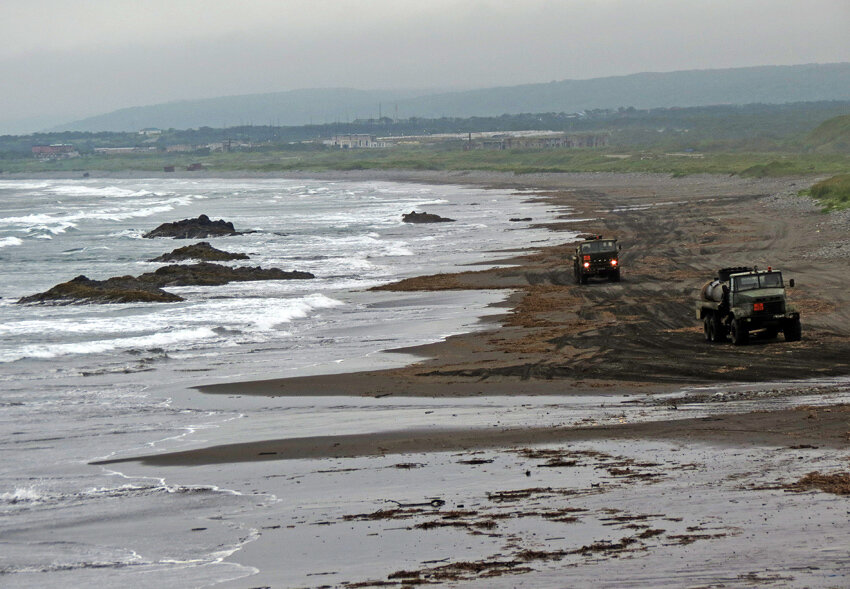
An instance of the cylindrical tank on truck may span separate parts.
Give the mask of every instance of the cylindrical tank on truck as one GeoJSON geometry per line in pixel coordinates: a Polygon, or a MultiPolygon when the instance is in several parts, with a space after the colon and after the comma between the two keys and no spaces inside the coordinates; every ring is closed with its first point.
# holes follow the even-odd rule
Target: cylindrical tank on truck
{"type": "MultiPolygon", "coordinates": [[[[730,337],[735,345],[746,344],[752,332],[767,338],[773,338],[781,331],[787,341],[798,341],[801,337],[800,313],[788,303],[782,273],[769,267],[765,272],[753,267],[731,267],[719,270],[716,277],[703,285],[696,303],[696,317],[703,322],[705,340],[711,342],[721,342],[730,337]]],[[[790,288],[794,286],[794,279],[789,281],[790,288]]]]}

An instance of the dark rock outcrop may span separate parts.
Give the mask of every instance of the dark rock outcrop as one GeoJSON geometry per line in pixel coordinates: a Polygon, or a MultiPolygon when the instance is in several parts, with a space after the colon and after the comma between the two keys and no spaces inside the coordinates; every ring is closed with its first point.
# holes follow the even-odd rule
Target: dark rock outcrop
{"type": "Polygon", "coordinates": [[[22,298],[16,301],[20,304],[35,303],[53,303],[68,304],[91,303],[170,302],[176,302],[185,300],[180,296],[164,291],[153,285],[142,283],[136,278],[132,276],[115,277],[104,281],[92,280],[82,275],[67,282],[59,284],[44,292],[22,298]]]}
{"type": "Polygon", "coordinates": [[[174,249],[173,251],[149,260],[151,262],[172,262],[189,260],[216,261],[247,260],[249,256],[243,253],[233,253],[217,249],[212,246],[207,242],[200,242],[195,244],[174,249]]]}
{"type": "Polygon", "coordinates": [[[425,212],[419,213],[412,211],[411,213],[403,214],[402,221],[408,223],[431,223],[450,222],[454,222],[454,219],[447,218],[434,214],[430,214],[425,212]]]}
{"type": "Polygon", "coordinates": [[[210,237],[231,236],[243,234],[236,231],[232,223],[220,219],[216,221],[210,220],[208,216],[202,214],[196,219],[186,219],[169,223],[164,223],[153,230],[143,235],[144,238],[168,237],[178,239],[196,239],[210,237]]]}
{"type": "Polygon", "coordinates": [[[47,291],[19,299],[19,304],[52,302],[62,304],[97,303],[164,302],[175,302],[185,300],[180,296],[161,290],[164,286],[214,286],[239,281],[284,280],[291,279],[310,279],[315,277],[309,272],[285,271],[275,268],[265,269],[258,267],[245,267],[235,268],[204,262],[188,265],[169,265],[137,277],[129,276],[115,277],[103,281],[91,280],[84,276],[79,276],[70,281],[55,286],[47,291]]]}
{"type": "Polygon", "coordinates": [[[197,264],[183,265],[170,265],[162,267],[153,272],[142,274],[137,278],[140,282],[158,287],[173,286],[210,286],[221,285],[231,282],[246,281],[302,279],[311,279],[315,277],[312,273],[297,271],[284,271],[277,268],[264,269],[259,267],[241,267],[233,268],[217,264],[202,262],[197,264]]]}

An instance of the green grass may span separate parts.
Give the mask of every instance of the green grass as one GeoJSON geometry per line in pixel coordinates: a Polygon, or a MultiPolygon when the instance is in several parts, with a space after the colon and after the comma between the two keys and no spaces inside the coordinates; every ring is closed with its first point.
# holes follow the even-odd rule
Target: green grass
{"type": "Polygon", "coordinates": [[[53,162],[39,162],[31,158],[0,160],[0,170],[16,173],[29,173],[45,171],[84,172],[150,171],[161,172],[164,166],[174,166],[178,170],[184,170],[189,163],[200,162],[210,171],[264,172],[405,169],[409,170],[480,171],[509,172],[519,174],[573,172],[642,172],[667,174],[678,177],[702,173],[750,176],[754,177],[840,174],[850,169],[850,154],[729,152],[673,154],[660,151],[635,151],[563,149],[551,150],[463,151],[457,146],[429,146],[366,150],[266,151],[202,155],[180,154],[138,154],[115,156],[90,156],[53,162]]]}
{"type": "Polygon", "coordinates": [[[824,122],[808,135],[805,141],[806,148],[810,150],[824,152],[841,152],[846,153],[850,151],[850,115],[845,115],[832,118],[824,122]]]}
{"type": "Polygon", "coordinates": [[[808,190],[803,192],[817,200],[825,212],[836,210],[841,210],[850,208],[850,174],[841,174],[815,184],[808,190]]]}

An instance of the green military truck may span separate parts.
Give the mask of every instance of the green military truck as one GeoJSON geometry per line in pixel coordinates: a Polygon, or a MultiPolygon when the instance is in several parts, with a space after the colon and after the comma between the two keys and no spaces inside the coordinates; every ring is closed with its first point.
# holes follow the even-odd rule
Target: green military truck
{"type": "MultiPolygon", "coordinates": [[[[781,330],[786,341],[798,341],[801,337],[800,313],[788,303],[782,273],[769,268],[765,272],[753,267],[732,267],[720,269],[714,279],[703,286],[696,304],[696,317],[703,322],[705,338],[707,342],[724,342],[729,336],[735,346],[748,343],[751,333],[758,332],[765,337],[774,338],[781,330]]],[[[794,286],[793,278],[789,283],[789,288],[794,286]]]]}
{"type": "Polygon", "coordinates": [[[600,235],[581,242],[576,248],[574,260],[574,275],[576,283],[587,284],[589,277],[595,277],[607,278],[611,282],[620,282],[620,268],[619,253],[621,248],[616,239],[606,239],[600,235]]]}

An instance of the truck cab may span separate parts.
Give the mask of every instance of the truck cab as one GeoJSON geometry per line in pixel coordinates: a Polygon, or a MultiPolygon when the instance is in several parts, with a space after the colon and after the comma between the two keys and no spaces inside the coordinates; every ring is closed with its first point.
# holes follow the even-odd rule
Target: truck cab
{"type": "Polygon", "coordinates": [[[607,278],[611,282],[620,282],[620,265],[619,256],[621,248],[616,239],[604,238],[600,235],[580,243],[576,248],[574,260],[574,274],[576,283],[587,284],[589,277],[595,277],[607,278]]]}

